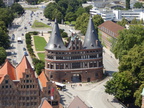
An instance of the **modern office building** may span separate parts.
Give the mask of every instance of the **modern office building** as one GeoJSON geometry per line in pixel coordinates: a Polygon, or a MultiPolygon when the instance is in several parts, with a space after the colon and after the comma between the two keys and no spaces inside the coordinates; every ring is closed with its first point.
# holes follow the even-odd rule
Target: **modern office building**
{"type": "Polygon", "coordinates": [[[100,15],[103,19],[105,21],[112,20],[119,21],[123,19],[121,18],[124,18],[130,21],[132,21],[130,20],[137,18],[135,19],[139,20],[143,19],[144,21],[144,10],[142,9],[138,9],[124,10],[109,10],[109,11],[105,9],[101,10],[96,7],[94,7],[90,10],[90,14],[93,16],[94,15],[100,15]]]}
{"type": "Polygon", "coordinates": [[[14,2],[14,0],[3,0],[3,1],[6,7],[7,6],[11,6],[14,2]]]}
{"type": "Polygon", "coordinates": [[[60,96],[56,88],[56,85],[48,80],[47,79],[43,71],[37,78],[31,66],[26,57],[27,56],[24,56],[21,62],[15,67],[7,60],[6,61],[1,67],[0,70],[0,108],[37,108],[40,104],[42,98],[46,97],[48,102],[52,105],[53,108],[59,108],[60,98],[60,96]]]}
{"type": "Polygon", "coordinates": [[[90,18],[85,38],[84,43],[82,43],[81,39],[76,35],[71,36],[71,38],[67,47],[65,46],[61,37],[58,25],[56,21],[53,27],[52,33],[46,47],[45,48],[45,72],[49,79],[60,82],[78,82],[76,81],[88,82],[98,80],[102,78],[103,74],[103,64],[102,47],[95,29],[94,26],[92,19],[93,18],[90,18]]]}

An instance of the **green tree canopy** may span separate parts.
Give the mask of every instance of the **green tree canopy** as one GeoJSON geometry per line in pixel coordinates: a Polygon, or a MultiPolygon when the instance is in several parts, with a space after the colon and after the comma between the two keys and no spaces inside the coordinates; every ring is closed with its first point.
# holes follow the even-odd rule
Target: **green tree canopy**
{"type": "Polygon", "coordinates": [[[12,11],[10,9],[6,8],[0,8],[0,14],[1,12],[0,16],[0,20],[5,22],[6,27],[8,27],[9,23],[10,25],[14,19],[14,15],[12,11]]]}
{"type": "Polygon", "coordinates": [[[70,12],[66,14],[65,19],[67,21],[71,21],[69,22],[74,21],[76,20],[76,16],[75,13],[71,12],[70,12]]]}
{"type": "Polygon", "coordinates": [[[107,82],[105,88],[106,86],[106,93],[112,94],[116,96],[116,97],[124,102],[128,101],[126,100],[130,100],[134,99],[134,97],[136,98],[135,103],[135,105],[140,106],[141,106],[141,97],[140,92],[141,94],[142,89],[144,86],[144,53],[144,43],[141,45],[136,45],[132,48],[131,48],[127,54],[123,56],[120,62],[119,71],[118,73],[114,73],[114,74],[111,80],[107,82]]]}
{"type": "Polygon", "coordinates": [[[121,25],[121,26],[125,27],[125,25],[129,23],[124,17],[122,20],[117,22],[117,24],[121,25]]]}
{"type": "Polygon", "coordinates": [[[85,8],[81,7],[79,7],[77,11],[74,13],[78,16],[77,17],[83,14],[83,13],[87,13],[86,12],[85,8]]]}
{"type": "Polygon", "coordinates": [[[5,62],[6,56],[6,52],[4,48],[2,47],[0,47],[0,65],[1,65],[5,62]]]}
{"type": "Polygon", "coordinates": [[[143,40],[143,45],[136,45],[132,48],[129,50],[128,54],[123,56],[120,62],[119,71],[121,72],[126,71],[126,70],[131,72],[133,76],[134,79],[135,77],[135,82],[136,80],[138,84],[141,84],[144,80],[144,42],[143,40]]]}
{"type": "Polygon", "coordinates": [[[113,73],[113,76],[111,80],[107,81],[106,85],[105,86],[106,89],[105,90],[106,93],[113,95],[117,98],[123,102],[127,100],[126,99],[132,96],[133,94],[133,86],[134,80],[130,72],[128,71],[124,71],[126,72],[120,72],[122,73],[119,72],[113,73]]]}
{"type": "Polygon", "coordinates": [[[114,53],[116,57],[116,58],[121,59],[122,56],[126,54],[127,54],[128,51],[136,44],[140,45],[144,40],[144,33],[143,26],[141,25],[132,25],[128,28],[130,29],[125,29],[119,32],[119,36],[117,40],[116,45],[114,47],[114,53]]]}
{"type": "Polygon", "coordinates": [[[130,0],[125,0],[126,2],[126,9],[130,9],[130,0]]]}
{"type": "Polygon", "coordinates": [[[13,12],[19,14],[17,15],[22,15],[24,13],[24,9],[20,4],[16,3],[14,3],[11,7],[11,8],[13,12]]]}
{"type": "Polygon", "coordinates": [[[141,107],[142,101],[142,95],[141,94],[144,87],[144,83],[142,84],[141,85],[136,91],[134,94],[135,99],[136,97],[135,104],[136,105],[138,106],[141,107]]]}
{"type": "MultiPolygon", "coordinates": [[[[89,14],[87,13],[83,13],[82,15],[77,18],[75,26],[76,29],[81,30],[81,33],[85,34],[87,29],[88,22],[89,18],[89,14]]],[[[93,18],[94,25],[97,31],[97,27],[104,22],[100,15],[94,15],[93,18]]]]}
{"type": "Polygon", "coordinates": [[[134,4],[134,8],[143,8],[143,3],[137,2],[134,4]]]}
{"type": "Polygon", "coordinates": [[[7,33],[3,30],[2,29],[1,27],[0,30],[0,38],[1,36],[0,41],[0,46],[5,47],[3,48],[8,48],[9,46],[10,41],[9,43],[9,37],[7,33]]]}
{"type": "Polygon", "coordinates": [[[0,8],[4,8],[5,6],[4,2],[2,1],[4,0],[0,0],[0,8]]]}

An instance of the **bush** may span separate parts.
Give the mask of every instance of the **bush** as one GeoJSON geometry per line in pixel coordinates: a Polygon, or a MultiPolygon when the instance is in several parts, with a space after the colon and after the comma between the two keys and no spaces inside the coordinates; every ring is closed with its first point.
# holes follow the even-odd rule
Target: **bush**
{"type": "Polygon", "coordinates": [[[62,32],[64,33],[61,33],[62,38],[64,38],[68,37],[68,34],[66,32],[62,32]]]}
{"type": "Polygon", "coordinates": [[[36,31],[32,31],[34,32],[28,32],[32,35],[38,35],[40,33],[36,31]]]}

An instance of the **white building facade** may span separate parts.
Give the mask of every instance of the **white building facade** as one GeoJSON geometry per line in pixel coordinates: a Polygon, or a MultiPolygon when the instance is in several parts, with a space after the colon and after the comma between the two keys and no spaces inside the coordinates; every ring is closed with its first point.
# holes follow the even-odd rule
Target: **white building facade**
{"type": "Polygon", "coordinates": [[[4,2],[6,6],[11,6],[14,2],[14,0],[3,0],[3,2],[4,2]]]}
{"type": "Polygon", "coordinates": [[[135,18],[139,20],[143,19],[144,21],[144,10],[143,9],[139,9],[125,10],[110,10],[112,11],[99,10],[99,9],[95,7],[91,9],[90,12],[91,15],[98,15],[96,14],[101,15],[101,17],[105,20],[103,21],[112,20],[118,21],[123,19],[121,18],[124,18],[130,20],[134,19],[135,18]]]}

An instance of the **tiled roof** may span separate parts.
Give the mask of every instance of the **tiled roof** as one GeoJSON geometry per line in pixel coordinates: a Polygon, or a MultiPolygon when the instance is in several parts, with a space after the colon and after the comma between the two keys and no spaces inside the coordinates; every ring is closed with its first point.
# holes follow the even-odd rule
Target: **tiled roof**
{"type": "Polygon", "coordinates": [[[88,107],[77,95],[73,100],[68,107],[69,108],[88,108],[88,107]]]}
{"type": "Polygon", "coordinates": [[[109,35],[113,37],[117,38],[118,34],[119,31],[124,29],[125,28],[111,21],[106,21],[97,27],[99,28],[99,29],[109,35]]]}
{"type": "Polygon", "coordinates": [[[5,75],[4,74],[0,74],[0,85],[3,80],[5,75]]]}
{"type": "Polygon", "coordinates": [[[0,69],[0,74],[6,75],[10,75],[9,76],[11,80],[16,80],[16,78],[15,67],[6,59],[5,63],[4,64],[0,69]]]}
{"type": "Polygon", "coordinates": [[[46,87],[46,85],[48,81],[45,75],[44,71],[42,71],[40,75],[39,74],[38,78],[40,81],[42,85],[42,87],[46,87]]]}
{"type": "Polygon", "coordinates": [[[24,56],[18,66],[16,67],[17,79],[18,80],[23,77],[23,73],[25,72],[25,69],[30,69],[30,73],[31,71],[33,75],[35,78],[34,72],[31,66],[26,57],[27,56],[24,56]]]}
{"type": "Polygon", "coordinates": [[[41,99],[41,102],[39,107],[37,108],[52,108],[52,107],[47,100],[47,98],[45,97],[41,99]]]}
{"type": "Polygon", "coordinates": [[[42,104],[41,108],[52,108],[52,106],[47,102],[49,101],[44,100],[43,104],[42,104]]]}

